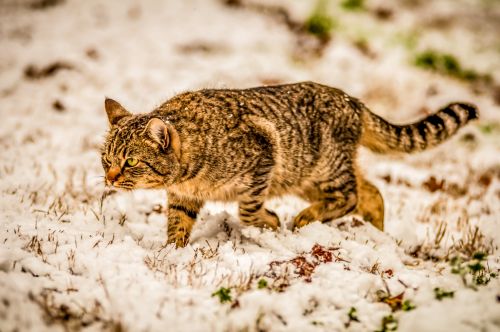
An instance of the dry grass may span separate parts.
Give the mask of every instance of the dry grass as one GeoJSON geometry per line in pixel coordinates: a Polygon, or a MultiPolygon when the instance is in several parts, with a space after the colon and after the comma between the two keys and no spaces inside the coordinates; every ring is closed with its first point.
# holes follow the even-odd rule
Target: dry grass
{"type": "Polygon", "coordinates": [[[99,301],[95,300],[93,304],[90,308],[81,307],[75,304],[70,306],[63,303],[58,303],[54,294],[58,294],[58,290],[46,289],[36,295],[29,292],[29,299],[37,305],[42,310],[45,323],[49,326],[59,325],[63,327],[65,331],[78,331],[91,327],[97,330],[112,332],[119,332],[126,331],[121,323],[111,318],[107,318],[105,311],[99,301]]]}

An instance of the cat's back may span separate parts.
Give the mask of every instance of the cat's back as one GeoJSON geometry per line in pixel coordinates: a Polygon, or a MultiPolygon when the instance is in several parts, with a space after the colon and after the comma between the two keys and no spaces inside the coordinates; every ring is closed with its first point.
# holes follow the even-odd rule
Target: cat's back
{"type": "Polygon", "coordinates": [[[211,176],[216,177],[230,178],[252,167],[254,161],[260,158],[266,153],[272,153],[276,167],[273,172],[273,179],[289,179],[273,181],[272,192],[276,194],[282,192],[301,179],[306,179],[313,175],[316,165],[324,164],[326,156],[330,156],[337,150],[335,141],[343,142],[346,130],[355,122],[345,120],[352,114],[349,104],[349,97],[339,90],[311,82],[261,87],[245,89],[206,89],[179,94],[160,106],[156,111],[161,117],[174,125],[184,142],[184,146],[197,163],[203,164],[206,169],[218,169],[211,176]],[[339,139],[333,140],[334,136],[339,139]]]}
{"type": "Polygon", "coordinates": [[[303,82],[291,84],[266,86],[244,89],[204,89],[182,93],[165,102],[158,110],[164,115],[180,121],[184,120],[193,124],[230,129],[236,127],[249,116],[255,116],[264,118],[283,128],[296,125],[300,123],[306,125],[320,121],[328,121],[332,119],[332,112],[346,108],[346,94],[339,90],[313,82],[303,82]]]}

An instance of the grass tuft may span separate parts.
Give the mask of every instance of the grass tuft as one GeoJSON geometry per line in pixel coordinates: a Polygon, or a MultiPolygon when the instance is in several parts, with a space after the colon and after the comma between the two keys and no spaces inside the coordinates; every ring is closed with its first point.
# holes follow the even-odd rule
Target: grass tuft
{"type": "Polygon", "coordinates": [[[319,1],[315,9],[307,19],[304,24],[304,27],[307,32],[323,40],[329,40],[331,37],[331,32],[335,26],[335,22],[332,16],[327,14],[326,5],[325,1],[319,1]]]}
{"type": "Polygon", "coordinates": [[[462,66],[456,57],[447,53],[443,53],[433,50],[427,50],[416,55],[414,62],[415,65],[420,68],[433,71],[443,75],[449,76],[458,79],[471,82],[475,82],[479,81],[490,82],[492,79],[490,75],[486,74],[481,74],[472,69],[464,68],[462,66]]]}
{"type": "Polygon", "coordinates": [[[381,329],[376,332],[381,332],[396,331],[398,327],[398,323],[396,319],[393,315],[386,315],[388,316],[384,316],[382,320],[382,324],[381,329]]]}
{"type": "Polygon", "coordinates": [[[357,313],[357,309],[355,307],[351,307],[348,313],[348,316],[350,321],[354,321],[359,322],[358,314],[357,313]]]}
{"type": "Polygon", "coordinates": [[[464,260],[458,256],[454,257],[450,260],[451,270],[452,273],[460,275],[465,286],[474,289],[476,289],[477,286],[486,285],[493,279],[497,277],[497,274],[490,271],[486,264],[487,253],[483,252],[477,252],[472,255],[472,260],[464,260]]]}
{"type": "Polygon", "coordinates": [[[365,5],[364,0],[345,0],[341,2],[341,7],[347,10],[356,11],[362,10],[365,9],[365,5]]]}
{"type": "Polygon", "coordinates": [[[232,301],[231,293],[231,289],[223,287],[222,287],[211,295],[213,296],[211,297],[218,297],[221,304],[222,303],[228,302],[232,301]]]}
{"type": "Polygon", "coordinates": [[[487,122],[489,123],[485,123],[481,124],[478,126],[480,131],[485,134],[489,135],[491,134],[500,133],[500,123],[494,122],[487,122]]]}
{"type": "Polygon", "coordinates": [[[455,292],[453,291],[446,291],[438,287],[437,286],[434,290],[435,298],[439,300],[440,301],[445,298],[453,298],[455,292]]]}
{"type": "Polygon", "coordinates": [[[406,300],[402,303],[401,310],[406,311],[410,311],[415,309],[416,307],[410,300],[406,300]]]}
{"type": "Polygon", "coordinates": [[[263,289],[268,287],[268,284],[266,280],[265,279],[261,279],[258,281],[257,288],[259,289],[263,289]]]}

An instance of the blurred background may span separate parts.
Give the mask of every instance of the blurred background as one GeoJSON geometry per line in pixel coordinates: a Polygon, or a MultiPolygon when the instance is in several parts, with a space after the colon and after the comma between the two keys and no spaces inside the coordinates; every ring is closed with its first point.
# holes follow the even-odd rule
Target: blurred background
{"type": "Polygon", "coordinates": [[[174,94],[189,89],[217,87],[239,88],[304,80],[313,80],[340,88],[362,99],[380,114],[393,112],[396,119],[400,116],[398,110],[414,116],[451,98],[481,99],[489,107],[497,107],[500,102],[500,73],[500,2],[493,0],[441,0],[433,1],[411,0],[388,1],[372,0],[286,0],[135,1],[2,0],[0,4],[0,35],[2,50],[0,57],[0,97],[3,105],[2,112],[12,108],[8,100],[14,100],[16,110],[33,106],[62,114],[92,114],[102,118],[102,99],[106,95],[117,99],[137,112],[147,111],[174,94]],[[18,101],[15,95],[30,95],[23,101],[18,101]]]}

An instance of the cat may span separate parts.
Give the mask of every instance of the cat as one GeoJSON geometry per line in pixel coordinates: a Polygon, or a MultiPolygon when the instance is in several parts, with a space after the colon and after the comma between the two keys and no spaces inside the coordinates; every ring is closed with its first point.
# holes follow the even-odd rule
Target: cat
{"type": "Polygon", "coordinates": [[[420,121],[407,125],[394,125],[369,111],[363,103],[340,90],[312,82],[260,87],[240,90],[226,89],[207,89],[179,94],[147,114],[132,114],[113,99],[105,99],[105,106],[110,126],[102,151],[102,161],[107,185],[130,190],[137,188],[163,188],[167,190],[168,202],[168,222],[167,241],[181,247],[188,243],[192,227],[205,201],[237,201],[239,205],[239,217],[244,224],[277,229],[280,225],[277,215],[263,206],[266,199],[286,194],[295,194],[311,204],[294,218],[294,227],[301,227],[317,220],[327,222],[353,212],[360,215],[380,230],[384,230],[384,201],[378,189],[364,177],[356,163],[357,150],[361,145],[380,153],[398,152],[409,153],[433,147],[448,138],[469,121],[478,118],[476,106],[466,103],[452,103],[420,121]]]}

